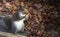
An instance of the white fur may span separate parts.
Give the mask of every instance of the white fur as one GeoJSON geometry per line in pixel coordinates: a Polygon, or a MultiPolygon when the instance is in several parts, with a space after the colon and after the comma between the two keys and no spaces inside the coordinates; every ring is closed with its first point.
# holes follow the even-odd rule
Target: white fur
{"type": "Polygon", "coordinates": [[[13,26],[14,24],[13,28],[15,26],[16,27],[16,31],[20,31],[24,30],[24,23],[25,17],[24,19],[16,21],[13,21],[13,26]]]}
{"type": "MultiPolygon", "coordinates": [[[[21,17],[23,17],[26,15],[22,14],[22,13],[19,13],[19,17],[23,19],[15,21],[14,20],[12,21],[12,32],[15,34],[19,31],[23,32],[24,31],[24,20],[26,19],[21,17]]],[[[12,19],[13,19],[13,18],[12,19]]]]}
{"type": "Polygon", "coordinates": [[[20,15],[21,16],[23,16],[21,17],[26,16],[21,13],[20,14],[20,15]]]}
{"type": "Polygon", "coordinates": [[[25,16],[26,15],[21,12],[19,12],[19,16],[21,17],[18,18],[21,18],[25,16]]]}

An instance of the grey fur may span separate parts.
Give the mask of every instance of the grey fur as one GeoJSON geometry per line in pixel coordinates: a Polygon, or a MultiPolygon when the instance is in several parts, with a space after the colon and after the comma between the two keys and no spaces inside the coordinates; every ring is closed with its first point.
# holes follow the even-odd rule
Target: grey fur
{"type": "Polygon", "coordinates": [[[12,22],[12,33],[16,34],[16,33],[20,31],[20,32],[24,31],[24,24],[25,16],[21,16],[20,14],[25,15],[21,12],[23,12],[21,9],[17,11],[12,17],[11,24],[12,22]]]}

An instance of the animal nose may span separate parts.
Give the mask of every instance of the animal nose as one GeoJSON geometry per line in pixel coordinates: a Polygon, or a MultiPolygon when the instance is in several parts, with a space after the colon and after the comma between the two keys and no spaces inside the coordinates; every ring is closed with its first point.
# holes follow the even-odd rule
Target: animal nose
{"type": "Polygon", "coordinates": [[[26,17],[26,14],[25,15],[26,17]]]}
{"type": "Polygon", "coordinates": [[[26,17],[26,14],[24,14],[24,17],[26,17]]]}
{"type": "Polygon", "coordinates": [[[25,17],[27,20],[29,17],[29,15],[26,14],[25,17]]]}

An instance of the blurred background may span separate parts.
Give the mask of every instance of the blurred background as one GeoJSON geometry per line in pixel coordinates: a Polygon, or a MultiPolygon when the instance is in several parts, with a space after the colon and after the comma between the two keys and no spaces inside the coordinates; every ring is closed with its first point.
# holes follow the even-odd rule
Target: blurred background
{"type": "Polygon", "coordinates": [[[60,37],[60,1],[58,0],[0,0],[0,15],[6,14],[11,15],[12,15],[17,11],[20,6],[25,6],[26,7],[25,11],[29,14],[29,19],[27,20],[25,20],[25,29],[27,36],[28,37],[60,37]]]}

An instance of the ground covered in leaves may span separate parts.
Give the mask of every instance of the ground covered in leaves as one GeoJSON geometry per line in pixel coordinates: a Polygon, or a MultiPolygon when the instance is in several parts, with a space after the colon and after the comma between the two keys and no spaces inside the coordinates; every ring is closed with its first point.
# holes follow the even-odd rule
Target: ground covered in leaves
{"type": "Polygon", "coordinates": [[[60,10],[60,5],[59,4],[60,2],[57,0],[0,0],[0,14],[12,14],[12,15],[18,10],[19,6],[25,6],[26,7],[25,11],[29,14],[29,19],[25,21],[25,30],[27,34],[28,37],[60,37],[59,34],[60,36],[60,12],[59,14],[60,10]]]}

